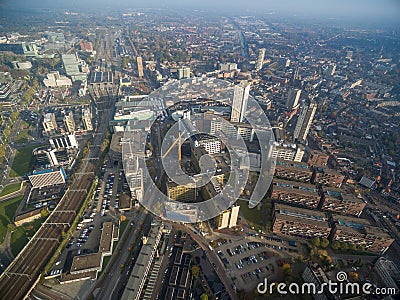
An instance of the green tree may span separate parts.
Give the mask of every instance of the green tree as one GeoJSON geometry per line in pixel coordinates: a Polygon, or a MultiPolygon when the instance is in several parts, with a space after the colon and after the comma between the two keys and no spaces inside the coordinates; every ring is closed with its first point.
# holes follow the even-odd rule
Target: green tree
{"type": "Polygon", "coordinates": [[[341,247],[340,242],[336,241],[334,241],[331,243],[331,247],[333,250],[337,250],[341,247]]]}
{"type": "Polygon", "coordinates": [[[329,244],[329,240],[325,238],[321,238],[320,242],[320,246],[323,248],[327,248],[329,244]]]}
{"type": "Polygon", "coordinates": [[[44,218],[48,216],[49,215],[49,211],[48,208],[43,208],[45,209],[42,209],[40,213],[42,218],[44,218]]]}
{"type": "Polygon", "coordinates": [[[312,244],[316,247],[320,247],[320,238],[316,237],[315,236],[312,240],[312,244]]]}
{"type": "Polygon", "coordinates": [[[200,269],[197,265],[193,265],[192,268],[192,274],[195,279],[197,279],[199,277],[200,273],[200,269]]]}
{"type": "Polygon", "coordinates": [[[201,300],[208,300],[209,297],[208,296],[206,293],[203,293],[200,297],[201,300]]]}
{"type": "Polygon", "coordinates": [[[13,224],[11,223],[10,222],[7,226],[8,231],[13,232],[16,228],[17,227],[13,224]]]}

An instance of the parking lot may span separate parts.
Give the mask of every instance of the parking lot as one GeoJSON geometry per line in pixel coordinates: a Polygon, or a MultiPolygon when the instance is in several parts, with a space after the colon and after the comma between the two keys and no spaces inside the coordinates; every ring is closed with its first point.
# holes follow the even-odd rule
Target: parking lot
{"type": "Polygon", "coordinates": [[[246,238],[238,241],[228,242],[219,246],[215,250],[225,267],[227,272],[232,278],[234,285],[237,290],[244,290],[249,291],[253,289],[263,280],[267,277],[272,280],[279,275],[279,268],[278,263],[282,258],[281,254],[271,249],[264,243],[252,241],[246,238]]]}
{"type": "Polygon", "coordinates": [[[72,263],[73,256],[82,255],[98,252],[102,226],[103,222],[116,221],[120,218],[121,214],[130,214],[119,211],[119,200],[120,194],[126,187],[123,186],[126,182],[124,174],[117,167],[111,166],[103,165],[100,173],[99,180],[94,192],[93,198],[88,204],[79,223],[73,233],[71,238],[50,272],[51,277],[59,276],[63,272],[68,272],[72,263]]]}

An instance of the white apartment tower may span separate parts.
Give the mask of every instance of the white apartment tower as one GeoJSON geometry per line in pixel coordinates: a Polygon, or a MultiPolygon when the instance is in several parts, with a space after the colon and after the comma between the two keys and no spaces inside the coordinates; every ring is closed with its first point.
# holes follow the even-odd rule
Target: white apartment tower
{"type": "Polygon", "coordinates": [[[302,142],[306,140],[308,133],[310,128],[317,108],[317,104],[315,103],[310,103],[309,105],[305,105],[302,109],[298,118],[294,133],[294,139],[302,142]]]}
{"type": "Polygon", "coordinates": [[[234,90],[234,94],[232,104],[232,108],[231,117],[230,121],[236,123],[241,123],[243,122],[247,106],[250,88],[251,83],[244,81],[241,82],[241,83],[235,86],[234,90]]]}

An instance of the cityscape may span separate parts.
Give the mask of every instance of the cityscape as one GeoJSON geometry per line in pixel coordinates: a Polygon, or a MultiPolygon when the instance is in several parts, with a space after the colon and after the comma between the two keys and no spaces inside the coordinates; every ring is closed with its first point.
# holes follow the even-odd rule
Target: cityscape
{"type": "Polygon", "coordinates": [[[30,1],[5,1],[0,3],[0,300],[105,299],[187,300],[292,299],[400,299],[400,30],[400,4],[390,0],[378,1],[340,0],[335,4],[304,0],[229,2],[152,0],[141,5],[127,1],[30,1]]]}

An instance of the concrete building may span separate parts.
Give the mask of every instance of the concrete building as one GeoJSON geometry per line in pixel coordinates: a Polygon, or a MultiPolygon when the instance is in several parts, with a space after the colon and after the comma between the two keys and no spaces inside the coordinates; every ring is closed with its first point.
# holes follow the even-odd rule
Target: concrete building
{"type": "Polygon", "coordinates": [[[19,70],[28,70],[32,68],[32,63],[29,61],[21,62],[17,61],[13,61],[12,64],[13,68],[19,70]]]}
{"type": "Polygon", "coordinates": [[[58,150],[61,149],[69,149],[78,148],[78,143],[74,134],[69,134],[71,135],[66,135],[49,139],[50,144],[53,148],[58,150]]]}
{"type": "Polygon", "coordinates": [[[73,133],[75,130],[75,122],[74,117],[72,111],[70,112],[64,116],[64,123],[66,128],[68,132],[73,133]]]}
{"type": "Polygon", "coordinates": [[[363,211],[366,206],[366,203],[354,195],[348,194],[341,189],[325,187],[323,187],[323,191],[321,203],[320,209],[334,212],[339,213],[356,216],[359,217],[363,211]]]}
{"type": "Polygon", "coordinates": [[[243,81],[240,84],[235,86],[234,89],[234,94],[232,104],[232,109],[230,121],[234,123],[243,123],[247,107],[247,105],[250,89],[251,84],[249,82],[243,81]]]}
{"type": "Polygon", "coordinates": [[[149,233],[145,240],[137,257],[131,273],[122,295],[121,300],[135,300],[144,299],[145,285],[148,278],[149,272],[151,272],[152,265],[157,252],[158,247],[161,239],[162,233],[164,227],[161,222],[155,221],[152,225],[149,233]]]}
{"type": "Polygon", "coordinates": [[[303,146],[299,144],[279,143],[275,143],[275,147],[273,147],[272,157],[277,159],[284,160],[299,162],[301,162],[302,159],[304,155],[305,151],[303,146]]]}
{"type": "Polygon", "coordinates": [[[114,77],[111,71],[102,72],[96,71],[92,71],[90,75],[89,84],[88,86],[89,92],[94,99],[97,99],[101,97],[111,97],[116,95],[118,90],[117,86],[114,82],[114,77]]]}
{"type": "Polygon", "coordinates": [[[329,158],[329,155],[323,152],[315,150],[311,150],[308,156],[308,160],[307,163],[311,166],[326,166],[328,162],[329,158]]]}
{"type": "Polygon", "coordinates": [[[286,108],[290,110],[294,109],[298,107],[301,94],[302,90],[300,89],[290,89],[286,100],[286,105],[285,103],[286,108]]]}
{"type": "Polygon", "coordinates": [[[279,159],[276,162],[275,173],[275,177],[283,179],[304,182],[310,182],[313,174],[313,172],[309,166],[306,163],[287,161],[279,159]]]}
{"type": "Polygon", "coordinates": [[[50,87],[54,88],[59,87],[68,87],[72,86],[72,82],[71,79],[65,76],[61,76],[58,71],[55,71],[48,74],[47,75],[45,79],[43,79],[43,82],[46,87],[50,87]]]}
{"type": "Polygon", "coordinates": [[[63,168],[58,169],[60,170],[54,171],[51,169],[33,173],[33,174],[28,176],[28,178],[33,188],[40,188],[63,184],[66,182],[67,177],[63,168]]]}
{"type": "Polygon", "coordinates": [[[337,171],[326,168],[315,168],[312,180],[312,183],[339,188],[340,188],[345,178],[345,176],[338,172],[337,171]]]}
{"type": "Polygon", "coordinates": [[[377,227],[372,226],[366,219],[357,218],[339,215],[333,215],[333,219],[335,223],[334,228],[332,232],[332,240],[341,242],[345,242],[364,246],[366,250],[370,252],[383,254],[390,246],[394,240],[384,229],[377,227]]]}
{"type": "Polygon", "coordinates": [[[37,219],[41,218],[41,210],[42,212],[43,208],[37,208],[23,213],[16,216],[15,215],[14,222],[15,226],[20,226],[26,223],[29,223],[37,219]]]}
{"type": "Polygon", "coordinates": [[[74,82],[78,80],[85,82],[87,81],[88,68],[86,64],[83,60],[79,59],[78,55],[76,53],[74,54],[64,54],[62,55],[62,59],[65,71],[66,71],[67,76],[69,76],[72,80],[74,82]]]}
{"type": "Polygon", "coordinates": [[[181,67],[177,69],[178,77],[178,79],[185,79],[190,78],[190,67],[181,67]]]}
{"type": "Polygon", "coordinates": [[[294,132],[294,139],[303,142],[306,140],[307,136],[313,120],[315,113],[317,109],[317,104],[315,103],[310,103],[309,105],[305,105],[302,109],[298,118],[296,126],[294,132]]]}
{"type": "Polygon", "coordinates": [[[265,54],[266,50],[265,48],[261,48],[260,50],[259,48],[258,57],[256,63],[256,71],[260,71],[262,69],[264,62],[265,54]]]}
{"type": "Polygon", "coordinates": [[[138,57],[137,58],[137,62],[138,76],[139,78],[143,78],[144,77],[143,64],[142,57],[140,56],[138,57]]]}
{"type": "Polygon", "coordinates": [[[175,200],[181,202],[195,202],[196,197],[197,195],[197,191],[194,185],[195,184],[190,184],[182,185],[178,184],[170,179],[169,179],[167,183],[167,195],[170,199],[175,200]]]}
{"type": "Polygon", "coordinates": [[[387,288],[395,288],[398,292],[399,290],[399,286],[396,282],[400,282],[400,271],[399,269],[394,262],[387,259],[383,257],[379,257],[374,264],[374,269],[382,282],[387,288]]]}
{"type": "Polygon", "coordinates": [[[220,71],[229,72],[237,70],[237,64],[235,63],[220,63],[219,67],[220,71]]]}
{"type": "Polygon", "coordinates": [[[213,154],[220,153],[221,151],[221,143],[220,139],[206,134],[199,133],[199,134],[192,135],[190,138],[192,146],[195,147],[202,147],[206,150],[208,154],[213,154]]]}
{"type": "Polygon", "coordinates": [[[227,228],[231,228],[237,226],[237,222],[240,208],[240,206],[236,205],[221,213],[217,218],[217,228],[218,230],[227,228]]]}
{"type": "Polygon", "coordinates": [[[273,233],[286,235],[303,239],[310,239],[314,237],[323,237],[327,238],[330,234],[331,230],[327,217],[324,213],[311,210],[298,208],[280,204],[274,204],[273,221],[273,233]]]}
{"type": "Polygon", "coordinates": [[[322,268],[316,264],[309,264],[305,269],[302,275],[302,278],[305,283],[310,283],[314,284],[316,288],[316,292],[312,295],[313,299],[318,300],[325,300],[334,299],[332,295],[328,293],[328,289],[325,289],[323,293],[318,293],[321,289],[322,284],[328,284],[329,280],[322,268]]]}
{"type": "Polygon", "coordinates": [[[318,189],[314,185],[283,180],[274,179],[273,183],[271,199],[278,202],[283,202],[288,204],[292,204],[298,206],[302,206],[308,208],[317,209],[320,203],[321,197],[318,192],[318,189]]]}
{"type": "Polygon", "coordinates": [[[49,135],[54,134],[58,127],[56,122],[55,115],[54,113],[46,113],[44,116],[42,126],[43,124],[44,131],[49,135]]]}
{"type": "Polygon", "coordinates": [[[87,131],[91,131],[93,130],[92,123],[92,114],[90,108],[85,108],[83,109],[82,110],[82,120],[84,127],[85,130],[87,131]]]}
{"type": "Polygon", "coordinates": [[[11,52],[18,55],[24,55],[27,57],[36,57],[38,54],[38,49],[36,44],[34,43],[27,43],[24,42],[20,43],[0,43],[0,52],[5,51],[11,52]]]}

